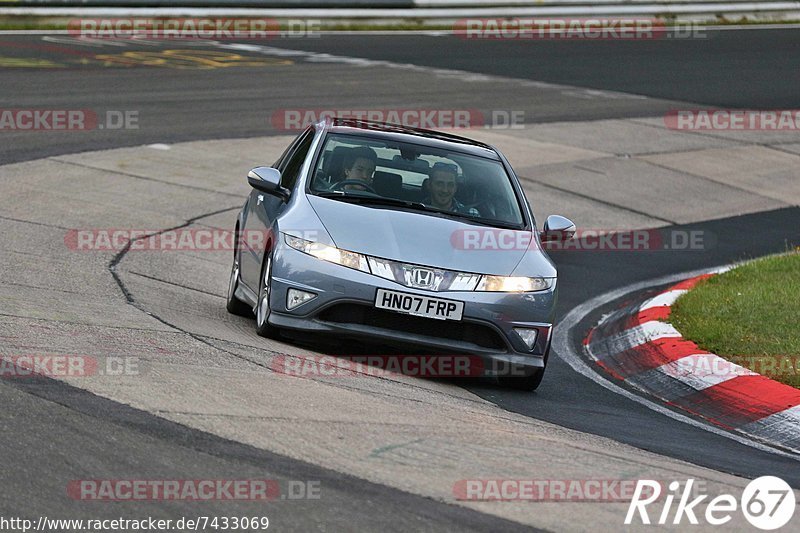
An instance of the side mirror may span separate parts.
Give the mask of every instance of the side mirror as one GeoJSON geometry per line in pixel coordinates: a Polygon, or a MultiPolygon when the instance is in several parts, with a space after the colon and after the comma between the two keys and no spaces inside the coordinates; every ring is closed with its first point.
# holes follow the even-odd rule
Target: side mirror
{"type": "Polygon", "coordinates": [[[551,215],[546,219],[543,230],[540,234],[540,239],[543,242],[558,241],[564,241],[572,238],[576,230],[575,224],[567,218],[559,215],[551,215]]]}
{"type": "Polygon", "coordinates": [[[256,167],[249,172],[247,178],[250,185],[254,188],[265,193],[280,197],[286,202],[290,195],[290,191],[280,185],[281,175],[277,169],[270,167],[256,167]]]}

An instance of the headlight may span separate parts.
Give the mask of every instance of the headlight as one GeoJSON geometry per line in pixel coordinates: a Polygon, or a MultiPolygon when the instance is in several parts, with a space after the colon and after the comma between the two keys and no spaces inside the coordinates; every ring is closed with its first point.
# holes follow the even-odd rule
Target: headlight
{"type": "Polygon", "coordinates": [[[460,273],[455,276],[448,289],[452,291],[472,291],[476,289],[481,277],[479,274],[464,273],[460,273]]]}
{"type": "Polygon", "coordinates": [[[367,259],[372,273],[383,278],[394,281],[395,277],[391,261],[369,256],[367,259]]]}
{"type": "Polygon", "coordinates": [[[322,243],[310,241],[285,234],[285,242],[290,247],[318,258],[322,260],[370,273],[367,261],[366,256],[357,253],[339,249],[322,243]]]}
{"type": "Polygon", "coordinates": [[[532,292],[545,290],[551,288],[553,284],[553,279],[549,278],[532,277],[511,277],[484,275],[476,288],[477,291],[501,292],[532,292]]]}

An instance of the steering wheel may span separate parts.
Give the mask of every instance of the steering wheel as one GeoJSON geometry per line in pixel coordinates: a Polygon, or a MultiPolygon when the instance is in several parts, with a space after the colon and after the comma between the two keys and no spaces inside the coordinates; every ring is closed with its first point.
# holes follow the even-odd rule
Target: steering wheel
{"type": "Polygon", "coordinates": [[[349,185],[358,185],[362,187],[367,191],[375,195],[379,195],[370,185],[365,182],[361,180],[355,179],[346,179],[334,184],[331,188],[331,190],[342,190],[344,186],[349,185]]]}

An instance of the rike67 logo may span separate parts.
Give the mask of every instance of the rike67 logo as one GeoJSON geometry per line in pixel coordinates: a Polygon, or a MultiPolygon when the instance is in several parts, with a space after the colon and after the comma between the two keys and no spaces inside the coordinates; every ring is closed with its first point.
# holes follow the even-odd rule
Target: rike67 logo
{"type": "Polygon", "coordinates": [[[786,482],[776,476],[763,476],[751,481],[743,490],[740,501],[730,494],[722,494],[708,501],[709,495],[693,493],[694,479],[687,480],[682,489],[680,481],[669,482],[667,494],[662,494],[662,486],[660,482],[652,480],[638,480],[635,490],[624,521],[627,526],[633,523],[664,525],[668,524],[679,525],[687,522],[693,525],[699,524],[698,516],[704,518],[706,523],[713,525],[723,525],[731,521],[735,513],[740,511],[751,525],[762,530],[774,530],[782,527],[790,521],[794,513],[796,502],[795,494],[786,482]],[[647,507],[663,498],[663,505],[660,510],[647,507]],[[701,514],[700,508],[705,505],[705,512],[701,514]],[[657,511],[651,520],[651,511],[657,511]]]}

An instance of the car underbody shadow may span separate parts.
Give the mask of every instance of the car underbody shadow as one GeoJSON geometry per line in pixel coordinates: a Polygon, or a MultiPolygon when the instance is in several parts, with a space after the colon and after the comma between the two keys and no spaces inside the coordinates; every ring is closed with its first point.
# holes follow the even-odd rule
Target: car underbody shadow
{"type": "Polygon", "coordinates": [[[380,376],[398,374],[435,382],[448,384],[460,387],[472,386],[498,387],[497,377],[485,376],[485,364],[481,358],[472,354],[423,348],[411,345],[389,344],[366,341],[360,339],[327,335],[315,335],[310,339],[305,333],[282,331],[282,337],[293,345],[306,347],[327,357],[333,356],[337,359],[336,366],[346,372],[380,376]],[[364,372],[359,372],[358,368],[363,368],[364,372]]]}

